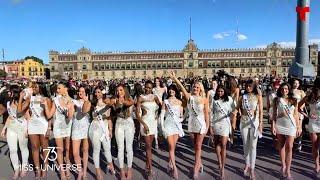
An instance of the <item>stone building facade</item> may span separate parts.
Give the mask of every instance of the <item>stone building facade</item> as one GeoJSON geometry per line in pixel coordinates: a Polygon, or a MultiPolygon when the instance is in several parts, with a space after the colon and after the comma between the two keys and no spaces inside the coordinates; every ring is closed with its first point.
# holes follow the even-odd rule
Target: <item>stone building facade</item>
{"type": "MultiPolygon", "coordinates": [[[[161,76],[168,76],[168,71],[174,70],[178,76],[182,77],[199,76],[203,76],[212,77],[217,71],[222,70],[232,75],[246,77],[262,76],[266,75],[283,76],[287,76],[289,68],[294,58],[295,48],[282,48],[279,44],[273,43],[264,48],[232,49],[200,50],[191,38],[181,51],[159,51],[105,52],[93,52],[88,49],[83,47],[75,53],[61,53],[53,50],[49,52],[49,58],[51,76],[60,75],[67,75],[77,79],[95,79],[100,78],[107,79],[129,77],[134,77],[139,78],[161,76]]],[[[309,46],[310,52],[310,59],[315,66],[318,64],[318,45],[313,44],[309,46]]]]}

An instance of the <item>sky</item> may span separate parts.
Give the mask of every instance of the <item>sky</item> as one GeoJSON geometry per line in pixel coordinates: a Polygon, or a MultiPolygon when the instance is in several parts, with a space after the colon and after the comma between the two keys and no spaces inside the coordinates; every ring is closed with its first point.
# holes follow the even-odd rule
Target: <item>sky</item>
{"type": "MultiPolygon", "coordinates": [[[[273,42],[277,42],[284,46],[294,46],[296,34],[296,0],[0,0],[0,48],[5,50],[5,60],[12,60],[21,59],[27,56],[35,56],[41,58],[47,63],[49,50],[56,50],[60,52],[75,52],[83,46],[95,51],[134,51],[157,50],[182,50],[189,39],[189,26],[191,17],[191,32],[192,38],[200,49],[239,48],[245,48],[264,47],[273,42]]],[[[320,43],[320,0],[311,0],[310,11],[310,21],[309,38],[312,43],[320,43]]]]}

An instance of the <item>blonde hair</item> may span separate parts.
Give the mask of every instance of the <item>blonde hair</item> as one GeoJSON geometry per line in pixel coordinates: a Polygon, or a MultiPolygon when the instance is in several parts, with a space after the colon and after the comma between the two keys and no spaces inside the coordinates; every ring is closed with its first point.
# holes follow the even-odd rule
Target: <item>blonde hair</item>
{"type": "Polygon", "coordinates": [[[197,83],[200,87],[200,91],[199,95],[203,98],[206,98],[206,95],[203,84],[199,81],[197,81],[193,83],[192,88],[193,90],[193,88],[197,83]]]}

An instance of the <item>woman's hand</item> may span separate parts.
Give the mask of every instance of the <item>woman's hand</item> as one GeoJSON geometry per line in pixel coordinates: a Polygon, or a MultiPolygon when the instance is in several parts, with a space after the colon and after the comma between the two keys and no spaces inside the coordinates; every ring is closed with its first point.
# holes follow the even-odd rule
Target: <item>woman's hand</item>
{"type": "Polygon", "coordinates": [[[272,127],[272,133],[275,137],[276,135],[276,128],[274,127],[272,127]]]}
{"type": "Polygon", "coordinates": [[[259,131],[262,135],[263,131],[263,126],[261,125],[259,125],[259,131]]]}
{"type": "Polygon", "coordinates": [[[0,135],[1,135],[2,138],[5,138],[6,136],[6,128],[3,128],[0,135]]]}
{"type": "Polygon", "coordinates": [[[147,125],[145,124],[143,124],[144,130],[145,135],[147,135],[151,132],[150,131],[147,125]]]}
{"type": "Polygon", "coordinates": [[[300,136],[302,133],[302,128],[301,127],[297,127],[296,137],[300,137],[300,136]]]}
{"type": "Polygon", "coordinates": [[[112,129],[109,129],[109,134],[108,135],[110,139],[112,138],[113,134],[112,129]]]}
{"type": "Polygon", "coordinates": [[[47,131],[45,135],[46,137],[50,138],[52,134],[52,130],[50,126],[49,128],[48,126],[47,131]]]}
{"type": "Polygon", "coordinates": [[[210,132],[209,130],[210,136],[214,137],[212,136],[214,136],[214,131],[212,127],[210,127],[210,132]]]}

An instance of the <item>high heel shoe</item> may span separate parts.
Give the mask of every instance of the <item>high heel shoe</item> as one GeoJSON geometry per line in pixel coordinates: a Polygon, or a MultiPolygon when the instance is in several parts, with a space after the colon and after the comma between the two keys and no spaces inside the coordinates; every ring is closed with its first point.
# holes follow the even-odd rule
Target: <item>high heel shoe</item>
{"type": "Polygon", "coordinates": [[[12,177],[13,180],[15,180],[19,179],[19,170],[16,170],[14,173],[14,175],[12,177]]]}
{"type": "Polygon", "coordinates": [[[203,173],[204,169],[204,168],[203,164],[200,164],[199,172],[202,173],[203,173]]]}
{"type": "Polygon", "coordinates": [[[169,162],[167,166],[167,173],[170,174],[171,174],[173,170],[173,166],[172,163],[169,162]]]}
{"type": "Polygon", "coordinates": [[[287,176],[286,171],[286,167],[281,167],[280,172],[281,176],[284,178],[288,177],[287,176]]]}
{"type": "Polygon", "coordinates": [[[107,166],[107,172],[111,174],[111,175],[115,175],[116,173],[113,167],[109,166],[107,166]]]}
{"type": "Polygon", "coordinates": [[[249,168],[245,168],[243,171],[243,175],[246,177],[248,177],[250,175],[249,172],[249,168]]]}

